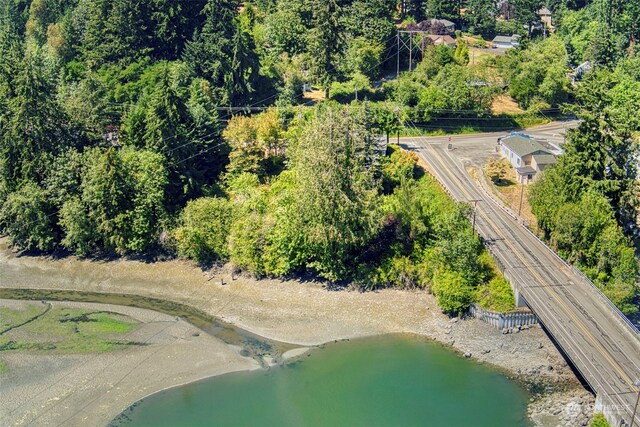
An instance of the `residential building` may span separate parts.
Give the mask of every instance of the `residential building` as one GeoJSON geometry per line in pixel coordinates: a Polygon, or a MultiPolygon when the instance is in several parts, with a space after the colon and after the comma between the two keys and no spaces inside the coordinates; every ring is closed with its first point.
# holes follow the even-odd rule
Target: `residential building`
{"type": "Polygon", "coordinates": [[[430,19],[430,21],[432,29],[441,26],[445,29],[445,34],[450,34],[455,32],[456,28],[455,23],[451,21],[446,19],[440,19],[434,18],[430,19]]]}
{"type": "Polygon", "coordinates": [[[427,35],[428,38],[432,41],[435,46],[444,45],[451,47],[456,47],[457,43],[455,39],[448,35],[427,35]]]}
{"type": "Polygon", "coordinates": [[[500,151],[510,162],[516,170],[518,181],[527,184],[535,180],[543,170],[556,163],[556,158],[553,153],[529,136],[518,134],[499,139],[499,147],[500,151]]]}
{"type": "Polygon", "coordinates": [[[513,35],[511,36],[497,36],[493,39],[492,44],[493,48],[509,49],[515,47],[519,45],[519,35],[513,35]]]}

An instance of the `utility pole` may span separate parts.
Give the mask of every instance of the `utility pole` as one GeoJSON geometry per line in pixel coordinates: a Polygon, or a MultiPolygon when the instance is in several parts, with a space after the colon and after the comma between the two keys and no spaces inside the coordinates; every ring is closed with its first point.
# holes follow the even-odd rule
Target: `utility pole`
{"type": "MultiPolygon", "coordinates": [[[[524,183],[521,183],[520,201],[519,205],[518,216],[520,216],[522,208],[523,200],[524,183]]],[[[528,177],[527,179],[527,184],[528,182],[528,177]]]]}
{"type": "Polygon", "coordinates": [[[409,71],[412,71],[412,43],[413,33],[409,33],[409,71]]]}
{"type": "Polygon", "coordinates": [[[400,68],[400,32],[397,32],[397,71],[396,78],[400,77],[399,76],[400,68]]]}
{"type": "Polygon", "coordinates": [[[636,401],[631,419],[631,427],[634,427],[635,423],[635,417],[640,399],[640,379],[636,379],[634,382],[634,385],[639,388],[638,391],[638,395],[636,401]]]}
{"type": "Polygon", "coordinates": [[[477,210],[477,203],[483,200],[480,199],[474,199],[469,201],[474,203],[474,207],[472,223],[472,233],[475,233],[476,214],[477,210]]]}

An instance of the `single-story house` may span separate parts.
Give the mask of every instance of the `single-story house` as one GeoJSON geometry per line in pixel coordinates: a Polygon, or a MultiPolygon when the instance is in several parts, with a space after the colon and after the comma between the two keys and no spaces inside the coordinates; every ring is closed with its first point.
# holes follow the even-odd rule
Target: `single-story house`
{"type": "Polygon", "coordinates": [[[432,27],[436,27],[440,25],[445,29],[447,33],[454,33],[456,29],[455,23],[451,21],[446,19],[442,19],[432,18],[430,21],[432,27]]]}
{"type": "Polygon", "coordinates": [[[496,36],[493,40],[491,45],[495,48],[509,49],[519,45],[519,35],[513,35],[511,36],[496,36]]]}
{"type": "Polygon", "coordinates": [[[456,47],[457,43],[455,39],[448,35],[427,35],[428,38],[432,41],[435,46],[444,45],[451,47],[456,47]]]}
{"type": "Polygon", "coordinates": [[[528,183],[535,180],[540,173],[549,166],[556,164],[556,158],[554,154],[532,138],[524,135],[513,135],[499,139],[500,151],[510,162],[516,170],[519,183],[528,183]]]}

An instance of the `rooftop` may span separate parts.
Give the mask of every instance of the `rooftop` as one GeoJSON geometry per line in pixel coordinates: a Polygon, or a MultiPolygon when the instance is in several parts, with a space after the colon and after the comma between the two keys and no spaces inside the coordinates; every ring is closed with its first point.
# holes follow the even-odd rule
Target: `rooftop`
{"type": "Polygon", "coordinates": [[[455,26],[455,23],[449,20],[445,19],[432,18],[431,21],[432,24],[436,22],[438,22],[448,27],[451,26],[455,26]]]}
{"type": "Polygon", "coordinates": [[[556,157],[552,154],[544,154],[540,155],[533,155],[533,157],[538,165],[550,165],[558,163],[556,157]]]}
{"type": "Polygon", "coordinates": [[[530,166],[523,166],[525,167],[516,168],[516,171],[521,175],[533,174],[536,173],[536,170],[530,166]]]}
{"type": "Polygon", "coordinates": [[[512,136],[501,139],[501,143],[507,147],[516,154],[521,157],[540,151],[544,154],[541,155],[549,155],[553,157],[552,153],[539,143],[533,139],[521,136],[512,136]]]}
{"type": "Polygon", "coordinates": [[[431,39],[434,43],[435,45],[442,44],[453,45],[457,44],[456,40],[450,36],[448,35],[428,35],[427,37],[431,39]]]}
{"type": "Polygon", "coordinates": [[[506,43],[517,44],[518,42],[518,37],[514,36],[502,36],[498,35],[493,39],[493,43],[506,43]]]}

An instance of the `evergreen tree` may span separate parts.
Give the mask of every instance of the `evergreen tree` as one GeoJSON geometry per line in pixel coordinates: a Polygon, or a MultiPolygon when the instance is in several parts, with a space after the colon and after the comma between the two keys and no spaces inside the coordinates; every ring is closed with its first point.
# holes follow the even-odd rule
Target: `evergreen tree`
{"type": "Polygon", "coordinates": [[[206,4],[206,0],[152,0],[150,8],[151,10],[151,22],[147,25],[151,25],[153,30],[151,46],[153,50],[154,57],[170,60],[174,60],[180,57],[186,44],[193,34],[196,29],[200,28],[203,22],[203,16],[201,12],[206,4]]]}
{"type": "Polygon", "coordinates": [[[184,60],[188,65],[195,76],[204,78],[210,81],[215,92],[214,96],[221,105],[237,104],[246,102],[254,90],[253,86],[257,78],[258,68],[258,63],[251,37],[240,28],[238,18],[238,2],[234,0],[209,0],[204,9],[206,19],[202,30],[196,33],[192,41],[187,44],[184,56],[184,60]]]}
{"type": "Polygon", "coordinates": [[[426,18],[431,19],[435,18],[440,19],[458,20],[459,16],[459,9],[461,5],[459,0],[425,0],[423,3],[423,9],[424,9],[426,18]]]}
{"type": "Polygon", "coordinates": [[[149,42],[151,37],[150,26],[147,20],[150,14],[148,2],[141,2],[126,0],[92,0],[88,5],[88,19],[84,33],[83,44],[82,48],[85,60],[89,63],[91,68],[98,68],[108,62],[120,62],[127,64],[151,52],[151,47],[149,42]]]}
{"type": "Polygon", "coordinates": [[[0,170],[5,191],[13,191],[24,181],[41,182],[45,175],[47,166],[55,153],[72,142],[71,135],[65,131],[67,124],[55,99],[55,87],[50,77],[46,75],[46,71],[38,51],[33,53],[27,52],[21,63],[12,83],[3,85],[6,91],[14,96],[7,101],[7,114],[4,118],[6,125],[0,128],[0,170]]]}
{"type": "Polygon", "coordinates": [[[372,136],[364,123],[369,118],[359,114],[350,115],[348,111],[330,108],[320,113],[308,126],[290,154],[292,174],[283,176],[284,180],[291,179],[293,186],[289,197],[283,197],[276,209],[277,215],[275,228],[270,237],[269,258],[279,260],[277,274],[286,274],[305,268],[311,268],[321,276],[331,280],[345,280],[352,274],[357,254],[378,231],[379,223],[376,194],[378,185],[377,170],[370,162],[372,158],[372,136]]]}
{"type": "Polygon", "coordinates": [[[495,27],[495,20],[498,15],[498,10],[494,0],[467,0],[467,10],[464,16],[465,21],[467,22],[471,32],[485,36],[485,38],[489,38],[494,35],[495,27]]]}
{"type": "Polygon", "coordinates": [[[340,58],[343,53],[344,39],[343,30],[340,21],[340,17],[341,9],[336,0],[315,0],[313,4],[313,10],[312,27],[308,34],[308,51],[311,63],[311,72],[319,86],[323,88],[327,97],[331,83],[335,80],[337,73],[336,69],[340,58]]]}
{"type": "Polygon", "coordinates": [[[534,25],[539,21],[539,17],[537,14],[538,10],[542,7],[542,0],[510,0],[510,4],[513,6],[515,15],[514,16],[516,22],[527,27],[529,36],[531,35],[534,25]]]}

